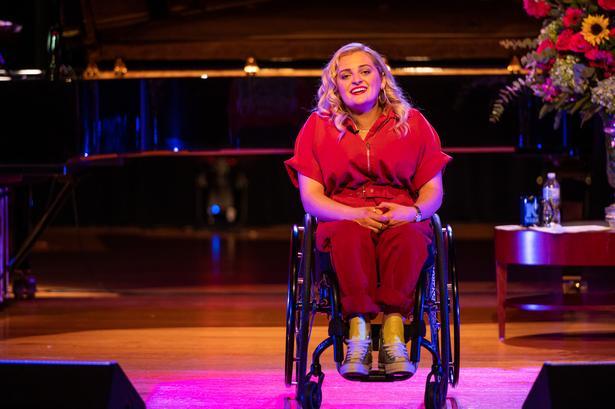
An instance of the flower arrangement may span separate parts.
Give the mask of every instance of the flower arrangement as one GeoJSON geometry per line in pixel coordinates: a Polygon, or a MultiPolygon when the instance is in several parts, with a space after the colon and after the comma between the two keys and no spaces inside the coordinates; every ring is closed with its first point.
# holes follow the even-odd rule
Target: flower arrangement
{"type": "Polygon", "coordinates": [[[567,112],[573,114],[579,111],[583,123],[599,112],[615,115],[615,33],[614,22],[615,0],[523,0],[524,10],[532,17],[544,20],[540,33],[534,42],[534,49],[521,58],[521,72],[525,75],[500,91],[497,99],[493,104],[490,121],[497,122],[501,116],[507,103],[525,89],[529,89],[535,95],[541,98],[543,103],[540,113],[541,118],[551,111],[557,111],[555,127],[558,127],[561,114],[567,112]]]}

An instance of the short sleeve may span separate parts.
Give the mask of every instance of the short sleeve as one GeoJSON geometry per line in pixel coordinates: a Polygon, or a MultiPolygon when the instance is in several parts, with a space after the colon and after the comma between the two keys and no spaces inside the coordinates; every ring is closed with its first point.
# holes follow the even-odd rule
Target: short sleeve
{"type": "Polygon", "coordinates": [[[451,161],[451,157],[442,152],[441,147],[440,139],[436,131],[418,110],[412,110],[410,121],[410,136],[417,138],[420,146],[416,169],[412,181],[413,188],[417,191],[426,183],[443,170],[447,163],[451,161]]]}
{"type": "Polygon", "coordinates": [[[318,121],[317,116],[314,112],[308,119],[297,136],[294,149],[294,156],[284,162],[287,171],[294,186],[298,188],[298,172],[324,185],[322,173],[315,151],[315,145],[314,141],[316,132],[317,123],[318,121]]]}

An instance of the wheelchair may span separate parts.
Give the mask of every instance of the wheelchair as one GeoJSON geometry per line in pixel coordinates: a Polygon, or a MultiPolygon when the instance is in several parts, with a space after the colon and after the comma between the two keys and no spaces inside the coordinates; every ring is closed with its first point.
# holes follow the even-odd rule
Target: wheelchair
{"type": "MultiPolygon", "coordinates": [[[[316,219],[306,213],[303,226],[293,225],[291,235],[286,321],[285,385],[296,385],[295,398],[303,409],[319,409],[322,402],[322,386],[324,378],[319,358],[328,347],[333,347],[333,355],[338,371],[344,358],[343,344],[348,332],[348,324],[343,320],[336,276],[331,266],[329,254],[315,250],[314,240],[316,219]],[[312,353],[312,362],[308,369],[308,349],[314,317],[320,313],[329,317],[328,337],[319,344],[312,353]]],[[[411,340],[410,360],[418,365],[422,346],[432,355],[431,369],[427,377],[423,403],[427,409],[444,408],[449,384],[455,388],[459,380],[460,362],[460,313],[457,276],[455,271],[453,233],[450,225],[443,228],[437,214],[431,217],[434,235],[428,258],[422,270],[416,287],[412,320],[404,328],[406,344],[411,340]]],[[[412,374],[400,376],[386,375],[383,370],[371,370],[367,377],[346,378],[353,381],[376,382],[400,381],[410,378],[412,374]]],[[[372,324],[372,336],[373,350],[378,351],[381,325],[372,324]]]]}

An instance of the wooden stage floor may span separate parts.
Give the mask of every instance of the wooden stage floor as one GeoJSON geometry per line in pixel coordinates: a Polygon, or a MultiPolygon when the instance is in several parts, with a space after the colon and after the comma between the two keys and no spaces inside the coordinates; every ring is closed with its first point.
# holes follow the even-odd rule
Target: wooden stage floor
{"type": "MultiPolygon", "coordinates": [[[[137,289],[114,292],[51,288],[42,288],[36,300],[13,303],[2,310],[0,321],[0,355],[5,359],[117,360],[150,408],[286,408],[297,407],[291,398],[293,391],[283,385],[284,316],[285,288],[280,285],[232,287],[137,289]]],[[[515,321],[508,325],[508,340],[498,342],[490,284],[469,283],[461,287],[467,292],[463,298],[462,365],[460,385],[449,392],[449,407],[472,408],[520,408],[543,361],[601,361],[615,357],[615,323],[612,317],[600,314],[575,314],[535,321],[515,321]]],[[[424,379],[428,371],[425,360],[414,379],[392,384],[367,384],[344,381],[336,372],[329,352],[323,360],[326,374],[323,390],[323,408],[421,408],[424,388],[424,379]]],[[[322,322],[317,322],[312,339],[323,339],[327,331],[322,322]]]]}
{"type": "MultiPolygon", "coordinates": [[[[30,301],[12,302],[0,309],[0,358],[7,359],[117,361],[150,408],[295,408],[293,389],[284,387],[283,374],[286,288],[279,278],[285,276],[283,261],[269,270],[269,254],[255,244],[255,254],[238,250],[221,258],[232,257],[246,270],[221,283],[195,279],[199,274],[169,276],[177,266],[177,250],[172,262],[154,252],[131,251],[135,259],[118,258],[117,253],[95,248],[90,255],[38,251],[33,258],[33,265],[40,273],[38,298],[30,301]],[[138,257],[148,257],[147,274],[140,277],[135,271],[138,257]],[[101,270],[115,266],[112,275],[101,270]],[[253,263],[245,263],[238,258],[251,258],[253,263]],[[157,266],[152,259],[168,265],[157,266]],[[129,264],[132,273],[122,270],[129,264]]],[[[510,312],[506,342],[498,342],[495,315],[495,286],[493,282],[462,282],[460,286],[462,313],[462,364],[460,384],[449,392],[448,406],[460,408],[520,408],[543,362],[548,361],[607,361],[615,358],[615,319],[612,314],[579,312],[555,314],[510,312]]],[[[342,379],[335,370],[329,350],[324,357],[323,408],[421,408],[429,358],[425,353],[418,374],[408,381],[388,384],[353,383],[342,379]]],[[[323,321],[317,321],[311,340],[322,340],[327,332],[323,321]]],[[[210,260],[196,267],[206,270],[207,277],[226,272],[211,270],[210,260]]],[[[510,289],[511,294],[527,289],[513,283],[510,289]]],[[[196,246],[194,254],[205,254],[208,247],[196,246]]],[[[280,246],[285,256],[287,247],[285,241],[280,246]]],[[[187,247],[185,242],[178,249],[187,247]]]]}

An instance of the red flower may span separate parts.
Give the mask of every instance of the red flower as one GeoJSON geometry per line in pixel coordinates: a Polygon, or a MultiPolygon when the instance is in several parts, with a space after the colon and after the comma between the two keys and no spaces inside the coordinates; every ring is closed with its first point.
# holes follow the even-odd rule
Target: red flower
{"type": "Polygon", "coordinates": [[[612,64],[610,65],[605,61],[598,61],[596,62],[591,62],[590,61],[589,66],[596,68],[599,68],[604,70],[604,74],[605,78],[609,78],[615,70],[615,68],[612,64]]]}
{"type": "Polygon", "coordinates": [[[563,22],[564,26],[568,28],[571,27],[576,26],[580,24],[582,20],[583,13],[580,9],[574,8],[570,8],[568,9],[567,9],[563,18],[563,22]]]}
{"type": "Polygon", "coordinates": [[[539,45],[537,49],[537,53],[541,54],[544,51],[548,49],[555,49],[555,45],[551,39],[544,39],[539,45]]]}
{"type": "Polygon", "coordinates": [[[601,60],[606,61],[610,64],[612,64],[614,60],[613,55],[610,51],[600,50],[596,48],[592,48],[585,53],[586,58],[593,61],[597,61],[601,60]]]}
{"type": "Polygon", "coordinates": [[[577,33],[572,35],[570,39],[569,45],[569,49],[573,51],[583,53],[592,49],[592,45],[588,42],[585,39],[581,33],[577,33]]]}
{"type": "Polygon", "coordinates": [[[584,54],[588,59],[594,62],[602,62],[612,66],[615,62],[613,55],[610,51],[601,50],[595,49],[597,48],[593,48],[584,54]]]}
{"type": "Polygon", "coordinates": [[[525,11],[526,10],[527,14],[533,17],[538,18],[543,18],[547,16],[551,10],[551,6],[544,0],[523,0],[524,6],[525,11]]]}
{"type": "Polygon", "coordinates": [[[615,0],[598,0],[598,2],[599,6],[606,10],[615,10],[615,0]]]}
{"type": "Polygon", "coordinates": [[[592,48],[591,48],[584,53],[586,58],[593,61],[596,57],[596,53],[599,51],[597,47],[592,46],[592,48]]]}
{"type": "Polygon", "coordinates": [[[544,39],[539,45],[536,51],[539,56],[536,58],[537,67],[542,69],[546,71],[550,70],[554,62],[554,58],[547,59],[541,54],[547,50],[551,50],[555,51],[555,45],[552,40],[548,39],[544,39]]]}
{"type": "Polygon", "coordinates": [[[615,59],[610,51],[600,50],[593,48],[584,54],[589,61],[590,59],[589,65],[593,67],[600,68],[605,70],[605,78],[608,78],[615,70],[615,59]]]}
{"type": "Polygon", "coordinates": [[[570,50],[571,43],[573,34],[574,34],[572,30],[568,29],[566,29],[561,32],[558,37],[555,45],[557,50],[562,51],[570,50]]]}

